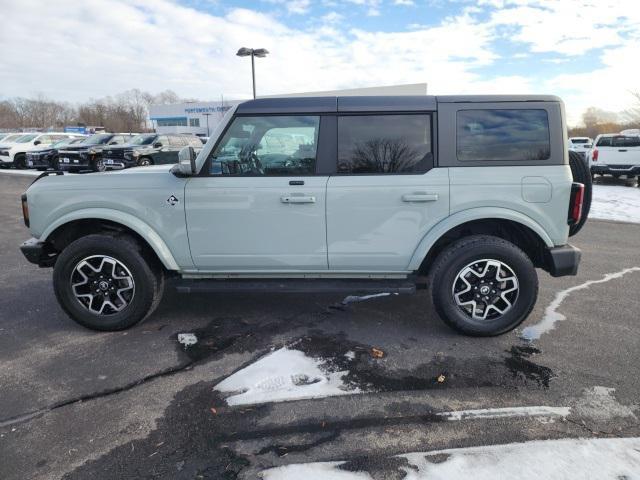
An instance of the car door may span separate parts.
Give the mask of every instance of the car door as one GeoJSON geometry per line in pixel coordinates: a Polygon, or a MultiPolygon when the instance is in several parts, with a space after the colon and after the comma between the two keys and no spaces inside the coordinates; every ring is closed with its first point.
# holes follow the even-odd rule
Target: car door
{"type": "Polygon", "coordinates": [[[342,114],[338,116],[337,174],[329,179],[327,190],[327,234],[329,265],[330,270],[385,271],[406,271],[413,253],[428,230],[448,215],[449,203],[449,183],[447,169],[434,168],[434,144],[432,140],[432,114],[427,112],[385,114],[342,114]]]}
{"type": "Polygon", "coordinates": [[[316,174],[320,125],[320,115],[254,115],[235,117],[205,163],[200,176],[189,179],[185,189],[185,206],[190,248],[194,263],[199,270],[233,272],[270,271],[274,272],[327,271],[325,207],[327,176],[316,174]]]}

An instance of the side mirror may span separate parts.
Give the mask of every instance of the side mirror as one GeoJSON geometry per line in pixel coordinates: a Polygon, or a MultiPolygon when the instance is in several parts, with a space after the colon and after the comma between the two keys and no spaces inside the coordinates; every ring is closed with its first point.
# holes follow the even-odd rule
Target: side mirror
{"type": "Polygon", "coordinates": [[[40,145],[41,143],[41,141],[39,140],[35,140],[33,144],[36,145],[40,145]]]}
{"type": "Polygon", "coordinates": [[[160,148],[164,145],[160,142],[155,142],[153,145],[154,148],[160,148]]]}
{"type": "Polygon", "coordinates": [[[109,145],[115,145],[119,144],[115,141],[111,142],[110,141],[109,145]]]}
{"type": "Polygon", "coordinates": [[[187,146],[182,148],[179,152],[178,157],[178,170],[180,174],[187,176],[196,175],[196,159],[197,155],[193,147],[187,146]]]}

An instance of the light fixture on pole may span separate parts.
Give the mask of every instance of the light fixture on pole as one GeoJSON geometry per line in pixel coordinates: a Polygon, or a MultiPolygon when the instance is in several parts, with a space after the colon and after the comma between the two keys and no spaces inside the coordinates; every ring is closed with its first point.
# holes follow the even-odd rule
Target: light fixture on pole
{"type": "Polygon", "coordinates": [[[210,113],[202,113],[203,116],[206,116],[207,133],[207,137],[211,136],[210,135],[209,130],[209,116],[213,115],[210,113]]]}
{"type": "Polygon", "coordinates": [[[255,73],[254,57],[263,58],[269,53],[268,50],[261,48],[257,49],[242,47],[238,51],[235,55],[242,57],[251,56],[252,77],[253,91],[253,97],[255,100],[256,96],[255,73]]]}

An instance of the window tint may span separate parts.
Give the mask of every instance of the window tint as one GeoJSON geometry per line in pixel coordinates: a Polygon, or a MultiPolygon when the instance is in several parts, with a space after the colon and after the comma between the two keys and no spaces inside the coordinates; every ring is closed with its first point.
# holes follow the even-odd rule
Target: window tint
{"type": "Polygon", "coordinates": [[[210,173],[216,175],[263,175],[270,176],[287,175],[292,176],[311,175],[315,173],[316,152],[320,118],[316,116],[259,116],[254,117],[236,117],[210,157],[211,163],[210,173]]]}
{"type": "Polygon", "coordinates": [[[407,115],[359,115],[338,117],[338,173],[354,174],[419,173],[424,173],[433,166],[433,156],[431,150],[431,116],[422,114],[418,115],[405,114],[407,115]]]}
{"type": "Polygon", "coordinates": [[[157,125],[158,126],[187,126],[187,118],[185,117],[174,117],[170,118],[166,118],[156,119],[157,125]]]}
{"type": "Polygon", "coordinates": [[[612,140],[612,147],[636,147],[640,146],[640,137],[634,136],[615,136],[612,140]]]}
{"type": "Polygon", "coordinates": [[[459,161],[522,161],[545,160],[550,158],[550,142],[548,116],[546,110],[522,109],[487,109],[485,110],[463,110],[457,112],[457,157],[459,161]]]}

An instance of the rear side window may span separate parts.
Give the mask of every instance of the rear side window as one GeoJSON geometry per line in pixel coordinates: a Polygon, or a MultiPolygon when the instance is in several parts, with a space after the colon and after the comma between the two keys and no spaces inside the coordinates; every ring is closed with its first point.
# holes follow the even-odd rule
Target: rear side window
{"type": "Polygon", "coordinates": [[[640,136],[610,136],[608,137],[602,137],[597,141],[597,146],[612,147],[640,147],[640,136]]]}
{"type": "Polygon", "coordinates": [[[358,115],[338,117],[338,174],[379,174],[424,173],[433,167],[433,159],[431,137],[431,117],[427,114],[409,114],[395,115],[358,115]]]}
{"type": "Polygon", "coordinates": [[[484,109],[482,110],[462,110],[457,112],[456,121],[457,140],[456,145],[458,161],[525,161],[545,160],[550,158],[550,137],[548,116],[546,110],[530,109],[484,109]]]}

